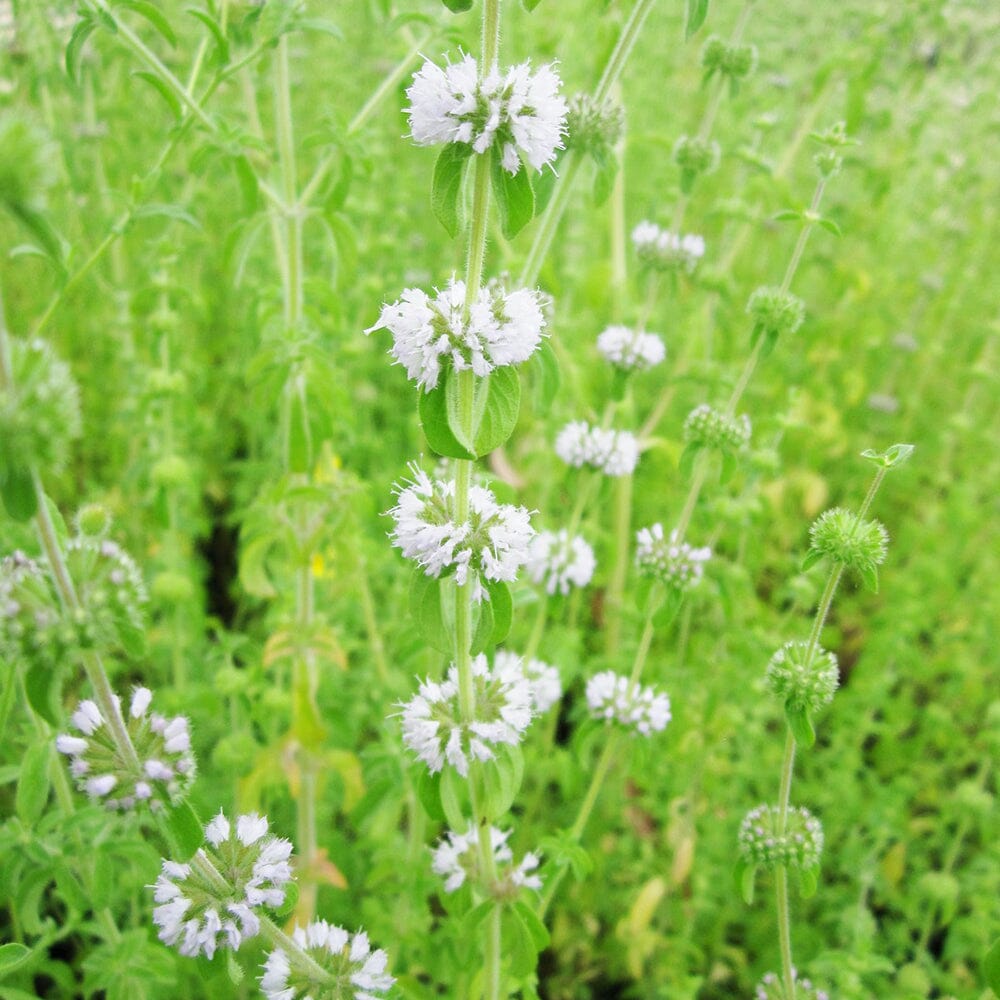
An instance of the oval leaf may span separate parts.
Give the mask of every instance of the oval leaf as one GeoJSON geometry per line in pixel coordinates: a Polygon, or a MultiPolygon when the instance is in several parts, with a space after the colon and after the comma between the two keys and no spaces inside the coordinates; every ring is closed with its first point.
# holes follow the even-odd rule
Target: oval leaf
{"type": "Polygon", "coordinates": [[[491,163],[492,186],[500,214],[501,230],[505,238],[509,240],[516,236],[531,220],[535,211],[535,200],[530,177],[526,165],[520,164],[516,173],[512,175],[502,165],[499,149],[494,148],[491,163]]]}
{"type": "Polygon", "coordinates": [[[433,174],[431,201],[434,213],[451,237],[455,237],[462,227],[460,195],[464,170],[472,152],[472,147],[465,143],[448,143],[443,148],[436,162],[433,174]]]}

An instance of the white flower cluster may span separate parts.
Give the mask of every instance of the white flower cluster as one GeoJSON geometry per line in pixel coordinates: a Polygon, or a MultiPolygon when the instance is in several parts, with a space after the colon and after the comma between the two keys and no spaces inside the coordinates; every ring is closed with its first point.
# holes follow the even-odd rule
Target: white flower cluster
{"type": "Polygon", "coordinates": [[[260,983],[262,991],[269,1000],[320,1000],[352,997],[356,1000],[377,1000],[375,993],[385,994],[396,981],[386,971],[388,957],[383,949],[372,950],[366,933],[360,932],[351,935],[346,929],[318,920],[293,930],[292,938],[327,975],[323,980],[301,965],[293,965],[284,949],[275,949],[268,954],[260,983]]]}
{"type": "Polygon", "coordinates": [[[527,661],[513,653],[506,651],[497,651],[494,658],[494,669],[507,673],[517,669],[521,670],[530,687],[534,715],[540,715],[546,712],[559,701],[562,695],[561,679],[557,668],[540,660],[533,658],[527,661]]]}
{"type": "Polygon", "coordinates": [[[526,569],[533,582],[537,584],[544,583],[547,594],[568,594],[572,586],[583,587],[589,583],[594,573],[596,562],[593,549],[582,536],[576,535],[571,537],[565,528],[557,532],[543,531],[534,536],[529,546],[526,569]]]}
{"type": "Polygon", "coordinates": [[[453,664],[442,682],[427,680],[420,684],[417,695],[403,705],[401,714],[404,743],[424,761],[432,773],[440,772],[446,761],[464,777],[468,775],[470,757],[483,761],[495,758],[492,747],[501,744],[515,745],[519,743],[534,714],[533,690],[518,658],[498,660],[491,671],[485,654],[479,654],[472,661],[476,719],[463,722],[459,699],[458,670],[453,664]]]}
{"type": "Polygon", "coordinates": [[[481,79],[475,58],[465,55],[459,62],[440,67],[428,61],[417,71],[407,92],[410,103],[408,114],[412,138],[419,145],[462,143],[470,145],[475,153],[480,154],[495,146],[499,149],[503,168],[513,175],[520,169],[522,156],[537,171],[555,158],[555,151],[563,146],[567,105],[559,92],[561,82],[551,65],[543,65],[533,72],[528,62],[510,68],[503,74],[494,66],[481,79]]]}
{"type": "Polygon", "coordinates": [[[431,480],[424,471],[412,464],[413,483],[397,491],[397,505],[388,512],[395,519],[395,527],[390,536],[393,544],[401,549],[404,556],[417,562],[428,576],[440,577],[443,573],[454,572],[457,583],[463,585],[470,581],[470,573],[480,573],[490,581],[513,581],[528,556],[529,543],[534,534],[526,508],[498,503],[492,491],[485,487],[474,485],[469,490],[468,519],[460,524],[455,518],[455,481],[431,480]]]}
{"type": "Polygon", "coordinates": [[[640,453],[639,440],[631,432],[590,426],[586,421],[573,421],[563,427],[556,438],[555,449],[558,457],[569,465],[578,468],[588,465],[610,476],[630,475],[637,465],[640,453]]]}
{"type": "Polygon", "coordinates": [[[164,859],[161,873],[153,887],[156,906],[152,914],[161,940],[168,945],[177,945],[181,954],[192,957],[202,953],[211,959],[219,946],[237,950],[244,940],[256,936],[261,928],[256,909],[262,906],[278,907],[285,901],[285,885],[293,878],[289,862],[292,846],[288,840],[268,835],[268,821],[257,814],[240,815],[234,827],[221,811],[204,829],[209,846],[200,848],[190,863],[181,864],[164,859]]]}
{"type": "Polygon", "coordinates": [[[711,549],[707,547],[695,548],[688,543],[680,540],[676,530],[671,532],[669,539],[665,538],[662,524],[656,523],[650,527],[641,529],[637,532],[636,562],[640,572],[655,577],[676,590],[685,591],[697,584],[703,576],[705,563],[711,558],[711,549]]]}
{"type": "Polygon", "coordinates": [[[56,749],[70,758],[70,770],[80,789],[109,809],[128,810],[146,802],[152,810],[162,809],[165,801],[175,800],[189,785],[195,774],[195,761],[192,754],[187,717],[179,716],[169,719],[157,713],[149,714],[152,694],[149,689],[141,687],[134,690],[125,724],[138,759],[133,761],[122,754],[103,715],[94,701],[82,701],[70,719],[81,736],[61,734],[56,739],[56,749]]]}
{"type": "Polygon", "coordinates": [[[604,330],[599,336],[597,342],[598,349],[608,362],[625,371],[646,370],[660,364],[666,357],[666,348],[659,335],[619,325],[613,325],[604,330]]]}
{"type": "Polygon", "coordinates": [[[649,221],[642,221],[632,231],[632,240],[640,260],[660,269],[692,272],[705,253],[705,241],[700,235],[690,234],[681,235],[664,229],[649,221]]]}
{"type": "Polygon", "coordinates": [[[435,388],[439,381],[443,364],[448,362],[458,371],[470,369],[481,378],[497,367],[519,364],[528,359],[540,343],[545,323],[538,290],[523,289],[507,292],[495,281],[480,289],[466,315],[466,284],[453,278],[444,289],[431,296],[419,289],[406,288],[398,301],[383,306],[378,321],[364,333],[387,328],[393,336],[392,355],[425,392],[435,388]]]}
{"type": "Polygon", "coordinates": [[[648,737],[652,732],[663,730],[671,718],[670,700],[666,694],[658,692],[653,688],[630,683],[629,679],[612,671],[603,671],[589,678],[586,689],[586,698],[591,712],[596,718],[615,721],[625,726],[634,727],[638,733],[648,737]]]}
{"type": "MultiPolygon", "coordinates": [[[[433,853],[432,870],[445,879],[445,891],[450,893],[461,887],[467,879],[474,884],[482,879],[478,846],[478,829],[471,825],[467,833],[461,834],[449,831],[433,853]]],[[[536,854],[528,852],[516,866],[513,862],[513,854],[507,843],[512,831],[502,831],[495,827],[490,827],[490,844],[497,873],[495,885],[491,887],[494,893],[505,898],[514,898],[520,888],[539,890],[543,882],[535,872],[541,861],[536,854]]]]}

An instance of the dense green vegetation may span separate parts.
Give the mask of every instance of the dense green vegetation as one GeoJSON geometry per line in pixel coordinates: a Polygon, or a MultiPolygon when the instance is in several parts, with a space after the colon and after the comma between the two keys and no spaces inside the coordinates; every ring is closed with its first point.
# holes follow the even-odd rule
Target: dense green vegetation
{"type": "MultiPolygon", "coordinates": [[[[791,733],[799,742],[790,800],[822,820],[825,841],[814,894],[789,879],[794,966],[833,999],[990,998],[999,981],[1000,843],[995,794],[1000,739],[997,460],[1000,12],[975,1],[726,3],[673,0],[478,0],[467,13],[457,0],[51,2],[0,0],[0,559],[0,897],[0,997],[257,997],[264,938],[191,959],[157,939],[152,891],[164,858],[191,854],[212,815],[267,814],[272,832],[294,842],[298,891],[271,914],[277,927],[321,917],[386,949],[397,997],[750,998],[767,971],[782,972],[775,888],[785,870],[740,880],[739,829],[748,810],[777,800],[791,733]],[[490,591],[491,660],[510,593],[513,619],[501,648],[555,665],[563,697],[529,727],[519,748],[471,768],[478,802],[448,764],[439,780],[403,742],[401,715],[419,685],[477,649],[454,620],[485,618],[466,588],[434,583],[393,548],[391,509],[415,462],[433,477],[489,486],[500,502],[526,506],[537,530],[580,532],[597,556],[591,583],[549,596],[524,573],[490,591]],[[571,132],[553,168],[487,173],[461,158],[450,204],[433,180],[439,153],[410,141],[406,91],[422,62],[482,58],[481,18],[500,6],[500,65],[556,63],[565,96],[594,92],[611,58],[607,136],[571,132]],[[453,276],[541,289],[547,341],[513,376],[492,376],[503,431],[470,461],[435,466],[465,419],[422,400],[374,323],[405,289],[442,290],[453,276]],[[160,713],[188,716],[198,778],[173,807],[110,812],[78,790],[55,740],[104,676],[123,699],[148,686],[160,713]],[[511,830],[513,857],[538,852],[543,886],[497,900],[474,877],[447,893],[431,859],[456,810],[511,830]],[[891,538],[883,564],[807,558],[814,519],[833,506],[858,512],[878,466],[861,455],[905,442],[915,450],[888,473],[869,511],[891,538]],[[764,673],[776,649],[812,630],[837,660],[840,690],[810,723],[772,698],[764,673]],[[637,661],[643,683],[670,693],[671,723],[647,736],[591,717],[586,682],[604,670],[628,676],[637,661]],[[553,448],[562,427],[577,419],[631,430],[643,444],[635,474],[610,476],[565,465],[553,448]],[[657,523],[713,551],[699,583],[685,591],[636,572],[636,530],[657,523]],[[616,373],[595,348],[599,333],[617,323],[660,333],[667,360],[645,372],[616,373]],[[629,235],[642,220],[705,239],[697,266],[659,272],[641,259],[629,235]],[[750,442],[697,450],[684,421],[698,405],[750,418],[750,442]],[[753,292],[783,282],[806,306],[801,327],[773,330],[746,309],[753,292]],[[748,74],[705,73],[709,36],[756,49],[748,74]],[[31,393],[33,338],[66,362],[54,393],[31,393]],[[675,149],[683,134],[718,144],[717,170],[682,172],[675,149]],[[127,573],[109,539],[135,559],[149,597],[133,606],[127,573]],[[15,565],[15,551],[39,560],[37,577],[15,565]],[[482,275],[466,257],[486,237],[482,275]]],[[[834,554],[864,532],[849,518],[834,554]]]]}

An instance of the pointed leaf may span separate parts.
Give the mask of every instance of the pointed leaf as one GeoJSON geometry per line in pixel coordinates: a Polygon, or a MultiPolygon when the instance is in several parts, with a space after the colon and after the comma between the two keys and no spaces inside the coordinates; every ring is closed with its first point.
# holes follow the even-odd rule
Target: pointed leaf
{"type": "Polygon", "coordinates": [[[800,211],[792,209],[786,209],[776,213],[771,217],[775,221],[785,221],[802,220],[802,214],[800,211]]]}
{"type": "Polygon", "coordinates": [[[547,339],[543,339],[527,364],[526,367],[533,390],[535,408],[544,413],[549,409],[560,387],[561,379],[559,364],[554,351],[547,339]]]}
{"type": "Polygon", "coordinates": [[[482,414],[476,426],[474,446],[477,457],[485,456],[506,442],[516,426],[520,407],[520,382],[516,369],[510,365],[494,369],[487,378],[480,381],[477,392],[485,392],[485,401],[482,407],[482,414]]]}
{"type": "Polygon", "coordinates": [[[416,785],[417,796],[430,819],[436,822],[445,822],[446,818],[441,803],[441,795],[440,788],[442,776],[441,772],[433,774],[421,767],[417,778],[416,785]]]}
{"type": "Polygon", "coordinates": [[[472,8],[474,0],[442,0],[443,4],[451,11],[454,13],[459,13],[467,11],[472,8]]]}
{"type": "Polygon", "coordinates": [[[157,32],[164,38],[171,47],[175,47],[177,43],[177,38],[169,22],[160,9],[147,0],[118,0],[118,6],[131,10],[139,15],[152,25],[157,32]]]}
{"type": "Polygon", "coordinates": [[[415,573],[410,590],[410,609],[420,633],[433,648],[445,654],[451,654],[453,643],[452,629],[449,621],[445,619],[442,606],[442,584],[438,578],[426,575],[423,571],[418,569],[415,573]]]}
{"type": "Polygon", "coordinates": [[[47,737],[43,742],[36,743],[28,748],[22,758],[15,799],[17,815],[22,822],[29,826],[36,822],[41,815],[47,802],[50,788],[49,768],[52,745],[47,737]]]}
{"type": "Polygon", "coordinates": [[[757,866],[751,865],[740,859],[734,871],[735,884],[738,892],[747,905],[752,905],[754,897],[754,886],[757,866]]]}
{"type": "Polygon", "coordinates": [[[860,567],[859,572],[866,588],[874,593],[878,593],[878,580],[877,569],[872,566],[860,567]]]}
{"type": "Polygon", "coordinates": [[[452,830],[460,831],[464,829],[466,824],[465,813],[462,805],[466,792],[465,781],[452,766],[446,765],[442,773],[440,785],[440,799],[445,818],[452,830]]]}
{"type": "Polygon", "coordinates": [[[523,902],[519,901],[514,903],[514,909],[517,910],[530,934],[537,950],[542,952],[550,942],[550,935],[544,924],[535,912],[523,902]]]}
{"type": "Polygon", "coordinates": [[[820,550],[812,549],[807,553],[802,562],[801,567],[802,571],[807,571],[819,562],[823,558],[823,554],[820,550]]]}
{"type": "Polygon", "coordinates": [[[475,621],[472,639],[470,645],[470,654],[477,655],[490,647],[494,630],[494,619],[492,607],[489,601],[483,600],[474,609],[475,621]]]}
{"type": "Polygon", "coordinates": [[[829,232],[838,237],[842,236],[842,231],[839,225],[835,222],[827,218],[820,218],[818,222],[820,226],[829,232]]]}
{"type": "Polygon", "coordinates": [[[687,0],[686,8],[685,27],[685,40],[688,40],[697,32],[704,22],[708,13],[709,4],[708,0],[687,0]]]}
{"type": "Polygon", "coordinates": [[[26,695],[32,710],[48,722],[52,727],[57,728],[62,724],[61,715],[61,681],[62,671],[58,668],[53,669],[44,664],[33,662],[26,667],[24,674],[24,683],[26,695]]]}
{"type": "Polygon", "coordinates": [[[793,709],[786,706],[785,712],[787,722],[797,743],[806,748],[811,748],[815,743],[815,732],[807,709],[793,709]]]}
{"type": "Polygon", "coordinates": [[[205,11],[192,7],[186,7],[185,12],[202,23],[211,33],[216,46],[213,59],[218,66],[224,66],[229,62],[230,54],[229,43],[219,24],[205,11]]]}
{"type": "Polygon", "coordinates": [[[448,143],[443,147],[434,167],[431,198],[433,212],[451,237],[455,237],[462,227],[460,198],[464,171],[472,152],[471,146],[465,143],[448,143]]]}
{"type": "Polygon", "coordinates": [[[191,858],[204,841],[204,831],[201,822],[188,802],[183,801],[166,809],[166,826],[174,848],[173,860],[184,863],[191,858]]]}
{"type": "Polygon", "coordinates": [[[535,211],[535,200],[527,165],[519,164],[517,172],[512,175],[502,166],[500,150],[494,147],[491,162],[491,173],[492,185],[499,212],[502,233],[507,240],[512,240],[531,220],[535,211]]]}
{"type": "Polygon", "coordinates": [[[147,71],[138,70],[132,72],[132,76],[141,79],[154,88],[167,104],[178,121],[182,116],[180,100],[168,86],[158,77],[152,73],[147,71]]]}
{"type": "Polygon", "coordinates": [[[9,515],[16,521],[27,521],[37,512],[37,498],[30,470],[16,467],[4,470],[0,475],[0,496],[9,515]]]}
{"type": "Polygon", "coordinates": [[[818,884],[818,876],[817,869],[814,867],[800,871],[799,876],[799,886],[801,898],[807,899],[813,896],[817,890],[818,884]]]}
{"type": "Polygon", "coordinates": [[[489,604],[492,612],[493,628],[487,645],[493,646],[500,644],[508,635],[512,622],[513,606],[512,595],[509,587],[504,581],[485,581],[485,587],[489,595],[489,604]]]}
{"type": "Polygon", "coordinates": [[[440,456],[470,460],[476,457],[457,440],[449,425],[447,403],[447,390],[444,384],[440,384],[428,392],[421,392],[418,401],[418,413],[428,445],[440,456]]]}
{"type": "Polygon", "coordinates": [[[74,83],[79,83],[79,67],[84,44],[97,27],[96,21],[84,15],[76,25],[72,33],[65,52],[65,67],[67,75],[74,83]]]}
{"type": "Polygon", "coordinates": [[[515,908],[506,908],[503,915],[504,931],[502,937],[505,947],[504,951],[510,962],[511,973],[515,976],[528,976],[536,969],[538,950],[535,945],[533,937],[520,912],[515,908]]]}
{"type": "Polygon", "coordinates": [[[0,979],[14,972],[20,966],[29,960],[32,954],[32,950],[23,944],[15,942],[8,942],[0,946],[0,979]]]}
{"type": "Polygon", "coordinates": [[[982,968],[984,979],[988,987],[1000,997],[1000,939],[997,939],[989,949],[983,959],[982,968]]]}

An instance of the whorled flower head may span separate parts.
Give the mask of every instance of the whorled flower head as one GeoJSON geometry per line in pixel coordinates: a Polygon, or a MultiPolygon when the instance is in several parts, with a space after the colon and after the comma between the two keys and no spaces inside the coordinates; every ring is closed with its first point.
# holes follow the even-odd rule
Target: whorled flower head
{"type": "MultiPolygon", "coordinates": [[[[786,1000],[786,995],[781,977],[770,971],[761,980],[756,987],[754,996],[756,1000],[786,1000]]],[[[799,978],[797,972],[792,969],[795,991],[795,996],[792,1000],[830,1000],[829,993],[814,986],[810,980],[805,978],[799,978]]]]}
{"type": "Polygon", "coordinates": [[[798,330],[804,320],[805,308],[803,301],[789,292],[773,287],[763,286],[756,289],[749,298],[746,310],[752,321],[755,330],[773,338],[794,333],[798,330]]]}
{"type": "Polygon", "coordinates": [[[396,506],[388,512],[395,520],[395,527],[390,536],[393,544],[401,549],[404,556],[417,562],[429,576],[439,577],[443,574],[454,573],[457,583],[463,585],[470,581],[470,573],[479,574],[491,581],[513,581],[528,557],[529,544],[534,534],[526,508],[499,503],[488,488],[476,485],[470,487],[468,499],[468,520],[460,524],[456,519],[454,481],[433,480],[415,465],[411,465],[412,483],[398,490],[396,506]]]}
{"type": "Polygon", "coordinates": [[[802,641],[791,641],[786,643],[775,652],[767,666],[766,681],[769,689],[782,704],[794,711],[816,712],[831,701],[839,684],[839,674],[836,656],[831,652],[802,641]]]}
{"type": "Polygon", "coordinates": [[[752,74],[756,67],[758,56],[756,47],[752,45],[731,45],[718,36],[711,36],[703,46],[701,57],[702,64],[708,76],[718,72],[735,80],[743,79],[752,74]]]}
{"type": "Polygon", "coordinates": [[[446,892],[454,892],[467,881],[482,888],[496,900],[514,900],[523,888],[538,890],[543,886],[540,878],[535,872],[541,860],[535,853],[529,852],[515,865],[513,854],[507,843],[512,831],[502,831],[495,827],[490,827],[490,844],[496,872],[495,880],[486,885],[486,877],[481,868],[478,828],[471,825],[466,833],[448,832],[433,853],[432,870],[445,880],[444,888],[446,892]]]}
{"type": "Polygon", "coordinates": [[[682,183],[687,180],[686,187],[690,187],[690,182],[699,175],[714,172],[718,167],[720,156],[719,146],[717,142],[694,136],[683,135],[676,140],[672,153],[674,161],[682,172],[682,183]]]}
{"type": "Polygon", "coordinates": [[[599,336],[597,342],[598,351],[612,364],[625,371],[646,370],[659,364],[665,359],[666,349],[662,339],[655,334],[618,325],[614,325],[605,329],[599,336]]]}
{"type": "Polygon", "coordinates": [[[221,811],[205,828],[206,844],[198,850],[190,862],[182,864],[164,859],[161,873],[154,885],[154,922],[164,943],[177,946],[182,955],[195,956],[202,953],[211,959],[219,946],[237,950],[243,941],[258,935],[260,928],[259,910],[263,907],[281,907],[285,898],[285,887],[292,877],[289,861],[293,845],[287,840],[269,835],[267,819],[254,813],[239,816],[234,827],[221,811]]]}
{"type": "Polygon", "coordinates": [[[108,723],[94,701],[82,701],[70,719],[79,735],[61,734],[56,739],[57,750],[70,758],[70,770],[80,789],[109,809],[130,810],[146,804],[153,810],[162,809],[165,801],[176,801],[189,787],[195,775],[195,761],[191,751],[187,717],[181,716],[170,718],[149,711],[152,695],[149,689],[140,686],[133,693],[125,723],[137,760],[123,756],[116,744],[108,723]]]}
{"type": "Polygon", "coordinates": [[[823,833],[819,821],[804,807],[789,807],[786,817],[785,833],[779,833],[780,806],[763,804],[749,812],[742,821],[738,838],[740,855],[746,863],[771,870],[781,867],[804,870],[813,869],[818,865],[823,846],[823,833]]]}
{"type": "Polygon", "coordinates": [[[525,660],[513,653],[499,649],[494,656],[494,669],[499,670],[505,674],[517,669],[521,670],[530,687],[533,711],[533,715],[541,715],[558,702],[562,695],[561,679],[557,668],[538,659],[525,660]]]}
{"type": "Polygon", "coordinates": [[[646,736],[664,729],[672,717],[669,696],[651,687],[630,683],[628,678],[611,671],[603,671],[591,677],[586,685],[586,696],[589,709],[595,718],[618,722],[622,725],[633,728],[640,734],[646,736]]]}
{"type": "Polygon", "coordinates": [[[810,528],[810,547],[817,553],[827,556],[865,576],[873,572],[886,558],[888,546],[888,533],[882,524],[874,519],[859,521],[856,515],[847,509],[838,507],[827,511],[820,515],[810,528]]]}
{"type": "Polygon", "coordinates": [[[568,594],[573,586],[585,587],[592,578],[596,565],[593,549],[582,536],[576,535],[571,537],[565,528],[556,532],[544,531],[535,535],[530,544],[526,564],[526,571],[535,584],[544,584],[547,594],[568,594]]]}
{"type": "Polygon", "coordinates": [[[641,449],[637,438],[631,432],[597,427],[593,427],[585,421],[574,421],[564,426],[557,436],[554,449],[561,460],[574,467],[590,466],[610,476],[630,475],[637,465],[641,449]]]}
{"type": "Polygon", "coordinates": [[[633,230],[631,236],[639,260],[659,270],[670,270],[691,273],[705,253],[705,241],[700,235],[690,234],[679,234],[663,229],[649,220],[639,223],[633,230]]]}
{"type": "Polygon", "coordinates": [[[665,537],[662,525],[658,523],[637,532],[636,562],[640,572],[659,580],[677,591],[687,591],[698,583],[703,576],[705,563],[711,558],[711,549],[707,547],[696,548],[679,539],[677,531],[672,531],[669,538],[665,537]]]}
{"type": "Polygon", "coordinates": [[[45,341],[10,338],[11,378],[0,383],[0,468],[23,471],[32,465],[43,471],[58,471],[65,464],[71,442],[79,435],[81,426],[78,391],[68,366],[57,357],[45,341]]]}
{"type": "Polygon", "coordinates": [[[440,67],[428,60],[417,72],[407,92],[411,104],[407,110],[413,140],[420,145],[435,145],[456,142],[470,145],[475,153],[482,154],[492,147],[499,149],[503,168],[512,174],[519,172],[522,158],[536,170],[553,161],[566,131],[567,105],[560,93],[561,82],[551,65],[543,65],[533,72],[528,61],[502,72],[494,66],[481,79],[476,60],[466,54],[459,62],[440,67]]]}
{"type": "Polygon", "coordinates": [[[697,446],[717,449],[728,452],[738,451],[749,442],[752,431],[749,415],[743,414],[738,417],[730,417],[707,404],[701,404],[690,412],[684,423],[683,432],[685,440],[697,446]]]}
{"type": "Polygon", "coordinates": [[[321,978],[315,970],[295,963],[283,949],[272,950],[266,958],[260,984],[264,996],[271,1000],[377,1000],[376,994],[385,994],[396,980],[386,972],[388,957],[383,949],[372,950],[366,932],[351,934],[344,929],[317,919],[304,927],[295,927],[291,937],[326,974],[321,978]]]}
{"type": "Polygon", "coordinates": [[[0,561],[0,661],[12,664],[16,662],[36,663],[46,669],[53,669],[64,661],[75,644],[76,630],[73,624],[64,620],[56,595],[43,565],[19,550],[0,561]]]}
{"type": "Polygon", "coordinates": [[[444,367],[449,365],[457,371],[470,370],[482,378],[498,367],[518,364],[528,359],[540,343],[545,324],[538,290],[520,289],[508,292],[494,281],[481,289],[465,317],[466,283],[453,279],[432,297],[417,288],[405,289],[400,299],[383,307],[377,322],[365,332],[388,328],[394,338],[390,353],[406,370],[409,377],[427,392],[436,387],[444,367]]]}
{"type": "Polygon", "coordinates": [[[594,157],[600,163],[610,156],[621,137],[624,129],[624,110],[620,105],[612,103],[597,104],[589,94],[581,93],[573,96],[568,102],[566,147],[594,157]]]}
{"type": "Polygon", "coordinates": [[[493,747],[502,744],[515,745],[519,743],[533,716],[533,691],[517,657],[515,663],[501,659],[491,670],[485,654],[478,654],[472,663],[476,718],[470,722],[463,720],[459,700],[459,682],[457,667],[452,664],[442,682],[427,680],[420,684],[417,695],[402,705],[403,742],[424,761],[432,773],[439,772],[447,761],[464,777],[468,775],[470,757],[483,761],[495,758],[493,747]]]}

